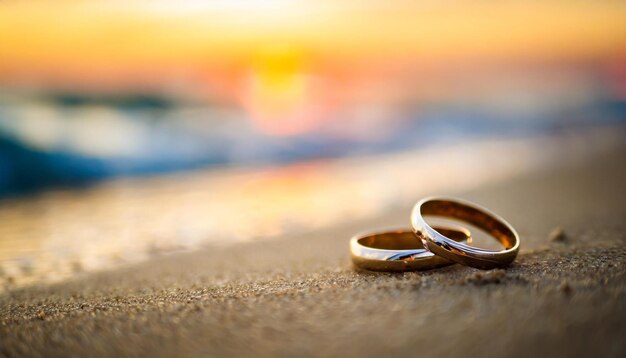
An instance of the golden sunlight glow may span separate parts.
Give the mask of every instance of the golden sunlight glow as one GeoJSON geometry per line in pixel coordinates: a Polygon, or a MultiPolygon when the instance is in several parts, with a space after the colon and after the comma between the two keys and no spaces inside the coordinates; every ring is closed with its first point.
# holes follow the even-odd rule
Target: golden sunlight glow
{"type": "Polygon", "coordinates": [[[164,0],[157,0],[144,3],[127,3],[128,6],[136,6],[135,10],[152,12],[170,16],[178,14],[185,15],[200,12],[218,12],[231,17],[233,12],[240,13],[251,13],[260,17],[287,11],[292,7],[300,6],[291,1],[283,0],[233,0],[229,1],[209,0],[188,0],[180,2],[175,2],[164,0]]]}
{"type": "Polygon", "coordinates": [[[62,1],[48,2],[32,1],[0,2],[0,74],[6,74],[7,69],[32,68],[52,68],[56,71],[71,72],[76,67],[81,68],[151,66],[155,67],[210,64],[235,58],[244,60],[269,47],[285,44],[326,57],[341,58],[358,56],[387,57],[392,54],[426,57],[435,60],[458,55],[481,56],[543,56],[594,55],[606,53],[626,44],[625,3],[609,1],[577,2],[566,5],[559,2],[509,2],[503,3],[479,2],[414,5],[407,2],[389,2],[364,6],[359,2],[307,1],[296,6],[287,1],[186,2],[174,6],[164,1],[124,2],[120,1],[94,2],[62,1]]]}
{"type": "Polygon", "coordinates": [[[253,119],[260,128],[269,133],[277,135],[290,135],[302,133],[311,130],[322,116],[318,114],[324,106],[317,98],[316,93],[319,89],[313,76],[305,71],[302,56],[298,53],[287,48],[276,48],[259,54],[253,61],[244,94],[243,102],[253,119]]]}

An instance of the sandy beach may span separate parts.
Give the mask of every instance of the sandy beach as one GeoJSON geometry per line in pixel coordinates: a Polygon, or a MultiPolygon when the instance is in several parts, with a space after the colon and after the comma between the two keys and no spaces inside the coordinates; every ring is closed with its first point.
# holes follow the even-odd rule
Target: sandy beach
{"type": "Polygon", "coordinates": [[[7,291],[0,296],[0,355],[9,356],[329,356],[584,356],[623,357],[626,353],[626,202],[626,150],[622,147],[581,164],[556,167],[466,192],[448,192],[480,203],[507,218],[522,236],[522,249],[516,261],[506,270],[482,271],[457,265],[431,271],[394,274],[361,272],[353,269],[348,256],[348,238],[356,232],[380,226],[408,225],[409,206],[396,208],[372,220],[346,220],[345,224],[324,230],[263,241],[211,247],[189,253],[180,253],[105,272],[86,274],[62,283],[7,291]],[[561,227],[562,236],[552,232],[561,227]]]}
{"type": "MultiPolygon", "coordinates": [[[[626,1],[464,1],[94,1],[0,1],[0,357],[464,357],[626,357],[626,7],[626,1]],[[360,264],[357,244],[373,244],[380,237],[351,240],[358,234],[382,233],[391,228],[422,250],[418,236],[429,234],[436,268],[411,272],[389,272],[390,265],[370,265],[385,272],[357,269],[350,255],[360,264]],[[411,210],[419,202],[428,225],[462,233],[469,247],[441,241],[411,210]],[[486,208],[497,220],[476,210],[464,210],[431,197],[450,197],[486,208]],[[444,260],[457,251],[466,251],[458,265],[444,260]],[[483,270],[462,265],[477,257],[483,270]],[[500,250],[506,248],[494,261],[484,250],[500,250]]],[[[369,251],[365,256],[406,259],[407,252],[369,251]]],[[[422,251],[408,254],[416,266],[431,254],[422,251]]]]}

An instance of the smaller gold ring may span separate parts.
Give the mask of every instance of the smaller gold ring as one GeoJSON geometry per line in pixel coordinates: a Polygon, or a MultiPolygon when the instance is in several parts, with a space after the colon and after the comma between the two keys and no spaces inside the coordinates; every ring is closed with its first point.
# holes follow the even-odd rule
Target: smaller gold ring
{"type": "MultiPolygon", "coordinates": [[[[386,271],[399,272],[431,269],[453,264],[454,263],[442,257],[437,256],[425,249],[412,230],[401,228],[386,229],[358,234],[352,237],[350,241],[350,246],[352,261],[357,267],[374,271],[386,271]]],[[[462,227],[456,228],[447,228],[440,227],[436,229],[453,239],[460,241],[466,241],[471,239],[470,231],[462,227]]]]}
{"type": "Polygon", "coordinates": [[[486,209],[475,204],[458,199],[433,197],[421,200],[414,206],[411,216],[412,225],[416,235],[422,242],[425,248],[437,255],[458,263],[481,269],[489,269],[508,266],[516,257],[519,250],[520,240],[518,235],[514,228],[502,218],[486,209]],[[424,215],[440,216],[459,220],[484,230],[504,245],[504,251],[493,251],[470,246],[450,239],[447,235],[428,225],[424,219],[424,215]]]}

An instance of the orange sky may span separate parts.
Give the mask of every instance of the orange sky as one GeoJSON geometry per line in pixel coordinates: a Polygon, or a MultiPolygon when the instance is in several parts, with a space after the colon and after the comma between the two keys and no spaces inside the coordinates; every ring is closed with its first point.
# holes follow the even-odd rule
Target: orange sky
{"type": "Polygon", "coordinates": [[[279,0],[256,1],[234,0],[226,2],[210,1],[171,2],[167,1],[109,1],[105,2],[77,1],[22,1],[0,2],[0,79],[11,73],[49,71],[68,74],[89,72],[122,73],[139,69],[149,72],[174,68],[178,70],[217,67],[233,64],[247,66],[260,53],[282,46],[302,54],[304,58],[320,58],[335,61],[392,57],[417,58],[435,61],[461,56],[497,58],[538,57],[581,57],[606,55],[626,46],[626,2],[573,1],[499,3],[475,1],[454,5],[451,1],[440,4],[414,5],[403,1],[381,2],[362,2],[350,1],[337,5],[332,1],[295,2],[279,0]]]}
{"type": "Polygon", "coordinates": [[[489,69],[492,64],[531,61],[615,61],[623,58],[626,45],[626,1],[507,1],[427,2],[416,5],[408,1],[330,1],[247,0],[174,2],[162,0],[132,1],[79,1],[75,0],[39,1],[0,1],[0,88],[45,88],[103,92],[164,91],[201,100],[220,98],[243,106],[257,124],[270,133],[291,134],[310,130],[332,110],[339,97],[360,91],[359,96],[376,95],[369,103],[374,103],[395,90],[384,86],[388,78],[401,79],[422,66],[421,77],[412,77],[412,82],[427,81],[437,67],[462,69],[470,64],[489,69]]]}

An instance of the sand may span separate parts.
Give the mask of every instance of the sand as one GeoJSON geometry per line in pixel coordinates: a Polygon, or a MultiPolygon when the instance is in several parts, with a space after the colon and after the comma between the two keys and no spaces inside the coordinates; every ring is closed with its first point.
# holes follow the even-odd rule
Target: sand
{"type": "Polygon", "coordinates": [[[124,356],[206,355],[211,356],[500,356],[626,356],[626,150],[619,150],[580,165],[554,168],[468,192],[448,193],[479,202],[504,216],[517,228],[522,238],[522,248],[517,260],[506,270],[482,271],[457,265],[430,271],[393,274],[364,272],[353,269],[348,256],[348,238],[355,232],[376,227],[408,224],[409,207],[397,208],[371,221],[346,220],[345,224],[332,229],[225,247],[211,247],[190,253],[181,253],[102,273],[88,274],[62,283],[10,291],[0,296],[0,354],[8,356],[65,356],[69,355],[124,356]]]}

